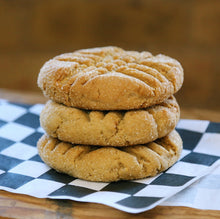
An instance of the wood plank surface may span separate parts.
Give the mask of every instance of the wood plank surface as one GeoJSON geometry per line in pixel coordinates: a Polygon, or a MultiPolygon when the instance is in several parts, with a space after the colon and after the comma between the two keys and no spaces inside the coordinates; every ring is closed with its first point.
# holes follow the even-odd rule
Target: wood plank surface
{"type": "MultiPolygon", "coordinates": [[[[75,201],[67,200],[40,199],[25,195],[19,194],[15,194],[0,190],[0,218],[21,218],[25,219],[58,218],[77,218],[82,219],[87,218],[108,219],[140,218],[155,218],[159,219],[163,218],[176,219],[184,218],[188,219],[197,218],[199,219],[220,218],[220,211],[206,210],[202,210],[185,207],[158,206],[151,210],[138,214],[129,214],[101,204],[76,202],[75,201]]],[[[43,103],[47,100],[39,93],[27,93],[0,89],[0,98],[23,103],[43,103]]],[[[181,118],[212,120],[210,121],[220,122],[220,112],[202,109],[191,108],[187,109],[181,109],[181,118]]]]}

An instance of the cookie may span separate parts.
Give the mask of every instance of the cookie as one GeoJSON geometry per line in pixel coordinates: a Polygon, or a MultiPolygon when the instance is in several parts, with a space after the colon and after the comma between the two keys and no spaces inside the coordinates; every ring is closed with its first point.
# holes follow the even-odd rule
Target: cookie
{"type": "Polygon", "coordinates": [[[183,82],[183,70],[181,65],[177,60],[161,54],[154,56],[148,52],[125,51],[119,47],[104,47],[80,50],[70,53],[59,55],[45,63],[41,69],[38,78],[38,85],[42,90],[44,95],[56,102],[61,103],[67,106],[72,106],[78,108],[93,110],[126,110],[144,108],[162,102],[180,89],[183,82]]]}
{"type": "Polygon", "coordinates": [[[48,101],[41,113],[40,118],[41,125],[46,132],[51,136],[74,144],[83,144],[105,146],[126,146],[140,144],[144,144],[165,136],[175,128],[180,116],[180,110],[177,101],[172,95],[171,97],[160,104],[140,110],[120,111],[88,111],[62,105],[52,101],[48,101]]]}
{"type": "Polygon", "coordinates": [[[166,136],[153,142],[147,144],[120,148],[110,147],[99,147],[80,145],[73,145],[69,143],[62,142],[55,138],[53,138],[46,134],[41,137],[37,145],[40,156],[45,163],[59,172],[62,172],[81,179],[92,181],[97,181],[108,182],[122,180],[126,180],[139,179],[158,174],[160,172],[165,170],[174,164],[179,158],[182,148],[182,141],[178,133],[175,130],[166,136]]]}

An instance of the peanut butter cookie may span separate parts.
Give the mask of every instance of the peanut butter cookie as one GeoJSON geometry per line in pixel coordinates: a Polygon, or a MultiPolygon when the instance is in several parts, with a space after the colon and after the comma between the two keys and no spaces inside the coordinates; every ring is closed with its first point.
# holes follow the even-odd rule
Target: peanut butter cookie
{"type": "Polygon", "coordinates": [[[174,164],[179,158],[182,148],[182,141],[178,133],[174,130],[166,136],[153,142],[147,144],[120,148],[112,147],[98,147],[82,145],[74,145],[62,142],[55,138],[50,137],[46,134],[42,136],[38,142],[38,146],[39,154],[45,163],[56,170],[84,180],[108,182],[112,181],[125,180],[139,179],[158,174],[160,172],[165,170],[174,164]]]}
{"type": "Polygon", "coordinates": [[[84,109],[95,110],[126,110],[144,108],[162,102],[180,89],[183,82],[183,70],[181,65],[177,60],[161,54],[154,56],[148,52],[126,51],[120,48],[110,46],[104,47],[80,50],[70,53],[60,55],[46,62],[40,71],[38,78],[38,85],[42,90],[45,95],[56,102],[61,103],[67,106],[71,106],[84,109]]]}
{"type": "Polygon", "coordinates": [[[48,101],[41,113],[40,118],[41,125],[49,135],[60,140],[69,142],[75,144],[83,144],[105,146],[126,146],[140,144],[144,144],[165,136],[175,128],[180,116],[180,111],[177,102],[173,96],[171,97],[160,104],[149,107],[145,109],[125,111],[88,111],[62,105],[52,101],[48,101]]]}

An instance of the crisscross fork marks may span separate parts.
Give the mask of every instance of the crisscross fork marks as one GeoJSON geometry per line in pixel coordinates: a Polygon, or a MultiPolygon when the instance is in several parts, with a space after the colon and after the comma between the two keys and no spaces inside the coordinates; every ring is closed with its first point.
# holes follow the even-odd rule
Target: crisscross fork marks
{"type": "Polygon", "coordinates": [[[175,65],[170,63],[170,59],[163,63],[157,63],[153,57],[147,53],[148,56],[146,58],[140,55],[140,53],[121,50],[113,49],[106,49],[105,53],[92,54],[92,52],[81,50],[74,53],[70,53],[61,55],[56,57],[57,60],[64,61],[68,61],[77,62],[81,65],[91,66],[102,67],[106,68],[105,74],[112,71],[120,72],[133,77],[139,79],[143,81],[149,85],[152,84],[158,86],[157,80],[164,82],[171,79],[167,76],[167,72],[175,65]],[[137,73],[134,69],[138,70],[151,75],[156,79],[151,78],[147,78],[142,75],[137,73]],[[161,77],[161,73],[167,79],[165,80],[161,77]],[[113,50],[116,54],[112,53],[113,50]],[[127,68],[131,66],[131,69],[127,68]]]}
{"type": "Polygon", "coordinates": [[[114,47],[103,47],[93,49],[81,50],[71,53],[63,54],[45,63],[40,72],[38,79],[38,85],[43,90],[44,95],[57,102],[62,103],[68,106],[72,106],[85,109],[100,110],[126,110],[144,108],[162,102],[179,90],[183,82],[183,70],[178,61],[163,55],[154,56],[147,52],[126,51],[120,48],[114,47]]]}

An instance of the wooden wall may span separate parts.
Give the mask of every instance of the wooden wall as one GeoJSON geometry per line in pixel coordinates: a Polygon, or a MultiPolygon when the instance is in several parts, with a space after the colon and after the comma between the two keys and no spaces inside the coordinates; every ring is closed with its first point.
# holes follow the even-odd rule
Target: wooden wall
{"type": "Polygon", "coordinates": [[[182,106],[213,108],[220,108],[220,0],[214,0],[102,0],[0,0],[0,88],[4,88],[16,90],[23,90],[40,91],[36,84],[37,77],[39,70],[45,61],[54,56],[66,52],[70,52],[77,49],[100,46],[111,45],[120,46],[125,49],[142,51],[147,50],[154,54],[163,53],[175,58],[181,62],[185,71],[185,78],[184,85],[181,90],[176,96],[182,106]]]}

